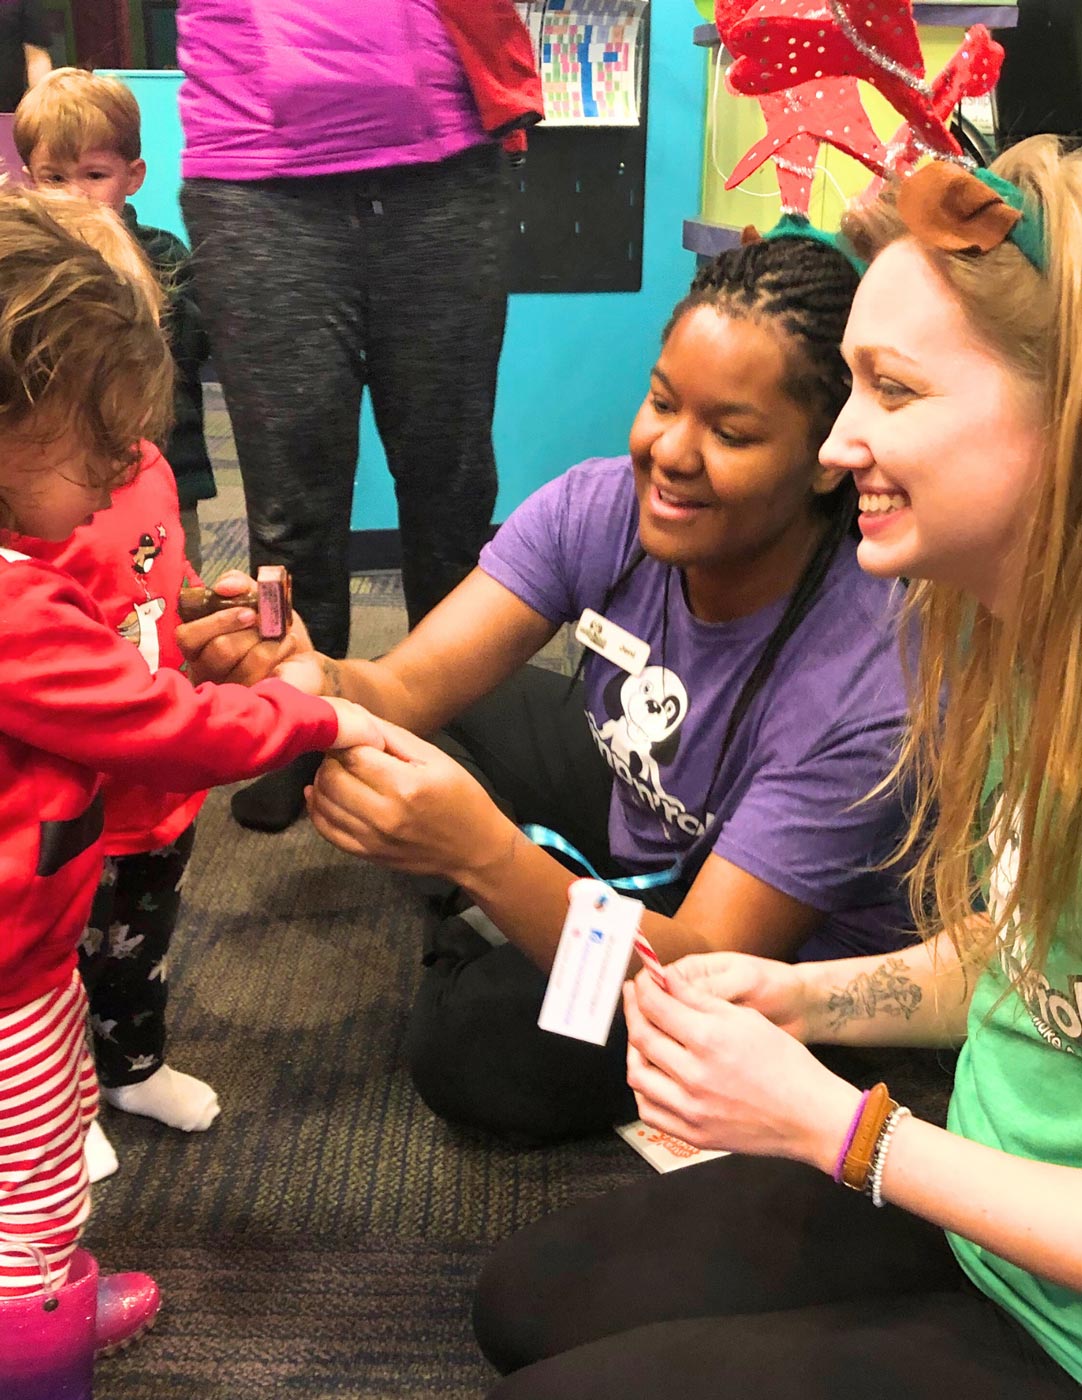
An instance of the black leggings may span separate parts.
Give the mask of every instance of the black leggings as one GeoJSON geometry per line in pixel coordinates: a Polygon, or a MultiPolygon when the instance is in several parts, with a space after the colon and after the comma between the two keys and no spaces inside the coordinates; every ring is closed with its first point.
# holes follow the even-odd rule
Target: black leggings
{"type": "Polygon", "coordinates": [[[439,163],[322,177],[241,181],[189,180],[180,199],[192,242],[196,285],[234,432],[247,505],[252,565],[283,562],[293,574],[294,599],[318,649],[337,658],[346,655],[349,635],[348,548],[362,390],[367,386],[398,500],[404,592],[411,626],[467,575],[488,535],[496,492],[492,414],[507,302],[508,190],[499,149],[486,145],[439,163]]]}
{"type": "MultiPolygon", "coordinates": [[[[415,1085],[430,1109],[452,1122],[494,1133],[520,1145],[541,1145],[595,1133],[638,1116],[626,1081],[626,1027],[619,1011],[606,1047],[598,1047],[539,1030],[536,1023],[547,978],[524,954],[509,944],[494,948],[459,916],[438,920],[427,939],[424,972],[407,1033],[407,1057],[415,1085]]],[[[570,689],[565,677],[528,665],[449,726],[442,745],[467,767],[517,820],[550,826],[572,842],[604,877],[619,873],[610,858],[607,830],[612,777],[590,735],[580,686],[570,689]]],[[[854,1051],[821,1048],[816,1052],[844,1077],[863,1084],[884,1078],[925,1116],[942,1119],[951,1056],[916,1050],[854,1051]]],[[[672,917],[687,893],[683,882],[642,892],[639,897],[655,911],[672,917]]]]}
{"type": "MultiPolygon", "coordinates": [[[[430,1109],[452,1122],[497,1134],[520,1145],[539,1145],[599,1131],[636,1117],[635,1101],[626,1082],[626,1029],[619,1013],[606,1047],[599,1047],[540,1030],[536,1023],[548,978],[525,955],[509,944],[494,948],[462,918],[441,919],[428,938],[423,977],[408,1029],[407,1054],[414,1083],[430,1109]]],[[[568,839],[604,875],[617,873],[609,854],[607,828],[612,778],[590,735],[580,686],[569,691],[568,678],[528,665],[449,726],[441,744],[469,769],[519,821],[547,825],[568,839]]],[[[683,899],[687,886],[675,885],[640,893],[644,903],[671,915],[683,899]]]]}
{"type": "Polygon", "coordinates": [[[505,1241],[483,1272],[475,1303],[475,1330],[485,1355],[508,1377],[494,1389],[491,1400],[653,1400],[670,1394],[684,1400],[989,1400],[1078,1400],[1078,1387],[1025,1330],[968,1283],[940,1230],[889,1206],[882,1210],[809,1168],[787,1162],[731,1157],[674,1172],[554,1214],[505,1241]]]}

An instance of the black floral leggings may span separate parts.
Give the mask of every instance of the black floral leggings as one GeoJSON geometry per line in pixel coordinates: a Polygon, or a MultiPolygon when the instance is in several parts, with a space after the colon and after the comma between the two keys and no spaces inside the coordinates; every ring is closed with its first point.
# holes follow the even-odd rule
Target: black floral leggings
{"type": "Polygon", "coordinates": [[[79,950],[79,965],[88,996],[94,1052],[99,1079],[106,1088],[136,1084],[150,1077],[165,1061],[165,1014],[168,995],[168,951],[180,908],[179,886],[192,850],[195,828],[191,825],[171,845],[147,853],[108,858],[79,950]]]}

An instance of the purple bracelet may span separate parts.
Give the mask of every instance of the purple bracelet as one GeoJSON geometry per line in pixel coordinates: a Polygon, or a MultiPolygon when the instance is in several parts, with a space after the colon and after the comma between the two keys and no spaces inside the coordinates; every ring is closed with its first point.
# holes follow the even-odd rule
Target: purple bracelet
{"type": "Polygon", "coordinates": [[[838,1156],[833,1173],[833,1179],[838,1185],[842,1184],[845,1160],[851,1147],[863,1114],[864,1109],[871,1091],[864,1091],[861,1097],[860,1102],[847,1132],[838,1156]]]}

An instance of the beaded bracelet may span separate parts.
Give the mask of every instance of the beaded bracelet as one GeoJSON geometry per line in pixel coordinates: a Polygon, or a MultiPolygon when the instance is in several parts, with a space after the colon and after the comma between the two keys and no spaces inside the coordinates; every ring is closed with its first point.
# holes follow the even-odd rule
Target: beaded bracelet
{"type": "Polygon", "coordinates": [[[905,1117],[910,1116],[910,1110],[902,1105],[893,1109],[885,1122],[876,1146],[871,1170],[865,1190],[871,1197],[874,1207],[881,1208],[884,1204],[881,1193],[883,1174],[891,1140],[899,1122],[905,1117]]]}

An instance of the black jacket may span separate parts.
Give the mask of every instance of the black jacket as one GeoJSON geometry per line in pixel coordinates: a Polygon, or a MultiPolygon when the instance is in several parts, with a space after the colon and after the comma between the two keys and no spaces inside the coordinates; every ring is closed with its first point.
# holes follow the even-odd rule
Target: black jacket
{"type": "Polygon", "coordinates": [[[173,429],[163,450],[176,478],[181,508],[186,509],[217,494],[204,435],[204,413],[200,369],[209,357],[209,346],[195,298],[188,250],[181,240],[168,231],[140,224],[130,203],[124,209],[124,221],[167,288],[169,304],[166,325],[176,365],[173,429]]]}

